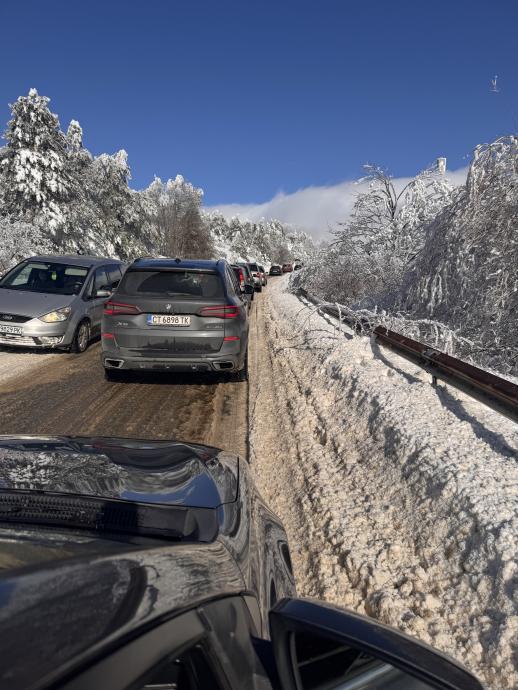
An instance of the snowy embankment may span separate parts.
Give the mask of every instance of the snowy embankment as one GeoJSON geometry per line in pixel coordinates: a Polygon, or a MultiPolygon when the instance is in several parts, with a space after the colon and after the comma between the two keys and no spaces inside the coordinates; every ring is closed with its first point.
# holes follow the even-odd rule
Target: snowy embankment
{"type": "Polygon", "coordinates": [[[416,636],[462,661],[494,690],[516,687],[518,679],[512,648],[518,634],[516,591],[518,516],[518,426],[446,386],[431,387],[428,377],[415,366],[369,341],[338,330],[331,320],[320,316],[286,290],[286,277],[271,283],[258,303],[257,332],[251,358],[250,440],[252,464],[262,493],[288,529],[300,595],[321,597],[375,617],[416,636]]]}

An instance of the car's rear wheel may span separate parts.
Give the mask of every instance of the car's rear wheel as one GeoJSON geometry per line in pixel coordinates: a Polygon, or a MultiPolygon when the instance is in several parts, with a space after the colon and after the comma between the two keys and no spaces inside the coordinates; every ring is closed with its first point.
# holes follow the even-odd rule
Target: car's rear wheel
{"type": "Polygon", "coordinates": [[[76,330],[70,349],[71,352],[77,353],[81,353],[85,352],[88,347],[90,340],[90,323],[86,320],[81,321],[76,330]]]}
{"type": "Polygon", "coordinates": [[[262,285],[258,285],[260,286],[256,286],[256,288],[255,288],[257,292],[262,292],[262,285]]]}
{"type": "Polygon", "coordinates": [[[243,382],[248,381],[248,350],[246,351],[243,367],[238,371],[233,373],[232,378],[236,381],[243,382]]]}
{"type": "Polygon", "coordinates": [[[104,371],[105,380],[113,382],[116,381],[121,381],[123,377],[123,373],[121,370],[109,368],[105,368],[104,371]]]}

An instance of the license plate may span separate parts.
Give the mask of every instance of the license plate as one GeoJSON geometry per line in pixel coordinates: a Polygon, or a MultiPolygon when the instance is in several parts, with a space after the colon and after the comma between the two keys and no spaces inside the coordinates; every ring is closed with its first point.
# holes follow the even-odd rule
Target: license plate
{"type": "Polygon", "coordinates": [[[22,327],[3,325],[0,324],[0,334],[9,334],[22,335],[23,331],[22,327]]]}
{"type": "Polygon", "coordinates": [[[190,326],[191,322],[191,317],[182,315],[172,315],[166,314],[164,315],[160,314],[147,314],[147,324],[150,326],[172,326],[185,327],[190,326]]]}

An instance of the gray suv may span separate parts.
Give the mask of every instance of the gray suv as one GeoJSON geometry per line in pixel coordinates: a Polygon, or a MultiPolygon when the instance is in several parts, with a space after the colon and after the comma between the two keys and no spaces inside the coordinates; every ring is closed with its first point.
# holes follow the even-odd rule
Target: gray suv
{"type": "Polygon", "coordinates": [[[31,257],[21,262],[0,279],[0,345],[36,348],[62,348],[78,352],[85,351],[92,337],[99,334],[104,303],[121,280],[125,265],[118,260],[85,256],[56,256],[47,255],[31,257]]]}
{"type": "MultiPolygon", "coordinates": [[[[116,380],[124,370],[154,370],[178,372],[224,371],[241,381],[247,378],[247,353],[249,326],[246,293],[241,293],[230,265],[224,260],[139,259],[129,266],[118,288],[105,306],[102,327],[102,361],[107,379],[116,380]]],[[[253,292],[253,286],[247,286],[246,291],[253,292]]]]}

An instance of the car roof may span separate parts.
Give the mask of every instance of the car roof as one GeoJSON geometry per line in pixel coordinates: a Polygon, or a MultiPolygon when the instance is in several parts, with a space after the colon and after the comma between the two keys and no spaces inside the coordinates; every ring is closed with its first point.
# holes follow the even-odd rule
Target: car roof
{"type": "Polygon", "coordinates": [[[170,268],[174,269],[178,268],[219,271],[227,264],[223,259],[213,260],[160,258],[139,258],[134,261],[129,268],[148,269],[170,268]]]}
{"type": "Polygon", "coordinates": [[[27,258],[31,261],[37,260],[46,261],[53,261],[57,263],[66,263],[71,265],[75,265],[83,267],[88,267],[109,264],[123,264],[119,259],[115,259],[82,255],[35,255],[27,258]]]}

